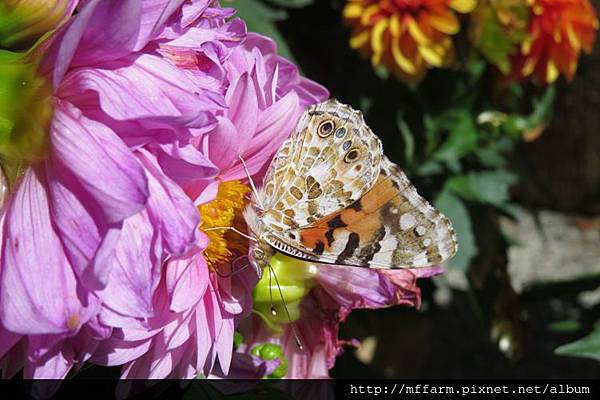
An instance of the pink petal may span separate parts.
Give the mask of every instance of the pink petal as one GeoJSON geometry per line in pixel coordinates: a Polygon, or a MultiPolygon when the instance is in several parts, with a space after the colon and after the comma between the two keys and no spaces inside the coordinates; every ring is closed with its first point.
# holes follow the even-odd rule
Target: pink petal
{"type": "Polygon", "coordinates": [[[242,145],[249,141],[256,129],[258,121],[258,111],[257,96],[255,88],[248,74],[243,74],[228,90],[226,97],[226,101],[230,108],[226,114],[236,128],[239,133],[239,140],[242,145]]]}
{"type": "Polygon", "coordinates": [[[186,0],[146,0],[142,2],[142,8],[140,26],[137,41],[134,47],[134,50],[140,50],[154,37],[158,34],[167,20],[181,5],[186,0]]]}
{"type": "Polygon", "coordinates": [[[36,348],[28,347],[28,357],[29,361],[25,364],[23,375],[23,379],[63,379],[73,365],[73,350],[71,346],[67,344],[68,345],[57,345],[55,346],[41,358],[32,358],[30,354],[36,352],[36,348]]]}
{"type": "Polygon", "coordinates": [[[77,364],[76,368],[80,368],[84,362],[88,361],[99,345],[99,340],[93,336],[93,332],[86,323],[74,337],[69,338],[69,342],[73,349],[73,358],[77,364]]]}
{"type": "Polygon", "coordinates": [[[116,59],[130,52],[134,46],[140,27],[141,11],[141,5],[139,1],[124,0],[101,0],[96,5],[94,1],[84,5],[82,12],[88,7],[94,6],[93,16],[89,19],[73,60],[72,66],[95,65],[103,61],[116,59]]]}
{"type": "Polygon", "coordinates": [[[241,144],[237,129],[229,119],[219,116],[216,128],[209,134],[205,136],[206,147],[205,152],[217,167],[225,171],[232,163],[237,162],[241,144]]]}
{"type": "Polygon", "coordinates": [[[184,345],[188,340],[194,334],[195,330],[194,324],[190,323],[193,318],[193,312],[189,312],[187,313],[181,313],[178,318],[166,325],[163,330],[163,334],[165,342],[166,350],[172,350],[184,345]]]}
{"type": "Polygon", "coordinates": [[[187,346],[188,350],[183,352],[182,356],[177,366],[173,370],[169,376],[169,379],[195,379],[198,375],[198,371],[195,367],[196,363],[196,355],[195,350],[192,349],[191,346],[187,346]]]}
{"type": "Polygon", "coordinates": [[[419,293],[415,283],[417,278],[408,270],[402,270],[401,274],[406,277],[412,277],[411,282],[407,279],[402,282],[407,284],[400,286],[395,285],[384,275],[373,269],[342,266],[319,265],[318,280],[323,290],[335,300],[343,309],[342,314],[356,308],[377,308],[404,303],[414,305],[416,300],[415,292],[419,293]]]}
{"type": "Polygon", "coordinates": [[[114,251],[121,236],[121,232],[122,224],[114,224],[107,230],[98,246],[90,267],[85,269],[84,273],[81,276],[82,283],[89,289],[101,289],[105,287],[110,277],[113,263],[114,251]]]}
{"type": "Polygon", "coordinates": [[[203,153],[199,151],[190,144],[183,146],[172,143],[167,143],[156,146],[160,149],[156,151],[158,161],[163,172],[179,185],[185,186],[200,180],[208,178],[212,178],[218,174],[218,169],[203,153]]]}
{"type": "Polygon", "coordinates": [[[302,108],[306,108],[310,105],[323,101],[329,98],[330,94],[328,90],[324,87],[316,82],[306,78],[300,76],[300,84],[294,89],[300,97],[301,103],[302,108]]]}
{"type": "MultiPolygon", "coordinates": [[[[115,328],[121,328],[124,330],[130,330],[134,332],[148,332],[149,328],[149,325],[147,321],[142,319],[138,319],[130,316],[120,314],[108,307],[102,307],[98,316],[101,324],[115,328]]],[[[152,336],[155,332],[150,334],[144,335],[145,337],[152,336]]]]}
{"type": "Polygon", "coordinates": [[[78,291],[77,282],[73,271],[51,222],[45,185],[45,178],[42,173],[28,168],[19,187],[7,207],[2,256],[0,267],[0,319],[5,327],[11,331],[31,334],[52,333],[64,333],[74,331],[94,313],[97,306],[90,297],[82,298],[78,291]]]}
{"type": "Polygon", "coordinates": [[[133,361],[124,367],[121,377],[125,379],[164,379],[168,377],[170,373],[178,363],[184,353],[189,350],[185,346],[177,348],[171,351],[166,351],[164,343],[165,342],[154,340],[151,349],[143,356],[133,361]]]}
{"type": "Polygon", "coordinates": [[[118,238],[121,225],[112,226],[106,224],[101,207],[90,197],[74,175],[60,163],[47,162],[47,168],[52,216],[69,259],[72,263],[74,269],[84,285],[89,289],[101,288],[105,286],[109,275],[111,263],[104,259],[104,254],[108,252],[111,257],[114,249],[115,241],[110,239],[118,238]]]}
{"type": "Polygon", "coordinates": [[[183,5],[182,10],[182,17],[181,24],[185,27],[193,23],[204,13],[206,9],[210,4],[212,0],[200,0],[192,2],[187,2],[183,5]]]}
{"type": "Polygon", "coordinates": [[[234,328],[234,319],[231,315],[224,318],[219,333],[215,342],[216,349],[220,367],[223,373],[227,374],[230,368],[233,348],[234,328]]]}
{"type": "Polygon", "coordinates": [[[216,335],[214,324],[211,318],[209,307],[212,303],[208,302],[207,305],[208,292],[202,302],[202,303],[197,306],[195,314],[196,318],[196,341],[195,345],[197,353],[197,364],[196,366],[199,371],[204,369],[205,365],[207,366],[207,370],[210,371],[214,362],[212,347],[213,346],[216,335]]]}
{"type": "Polygon", "coordinates": [[[122,365],[139,358],[145,354],[149,349],[152,342],[151,340],[131,341],[126,341],[116,338],[110,338],[101,342],[89,361],[96,364],[109,366],[122,365]]]}
{"type": "Polygon", "coordinates": [[[124,221],[120,240],[116,248],[110,279],[106,287],[97,294],[106,305],[120,314],[137,317],[151,317],[154,313],[152,298],[160,277],[160,268],[162,260],[158,257],[161,251],[156,234],[145,212],[131,217],[124,221]]]}
{"type": "Polygon", "coordinates": [[[101,205],[108,221],[113,222],[119,221],[141,210],[145,205],[148,195],[148,190],[146,178],[142,168],[130,151],[114,133],[106,126],[83,116],[80,111],[67,102],[61,102],[55,111],[53,122],[51,128],[51,139],[56,159],[69,168],[92,198],[101,205]]]}
{"type": "Polygon", "coordinates": [[[80,8],[76,17],[73,17],[65,24],[54,38],[53,43],[46,55],[40,69],[43,74],[52,73],[52,79],[54,88],[58,87],[68,69],[79,44],[81,40],[82,36],[94,14],[96,7],[100,4],[101,0],[89,0],[85,7],[80,8]]]}
{"type": "Polygon", "coordinates": [[[9,331],[0,326],[0,359],[2,359],[7,352],[20,340],[22,336],[9,331]]]}
{"type": "Polygon", "coordinates": [[[173,312],[182,312],[190,308],[200,301],[201,297],[204,296],[208,283],[208,267],[202,255],[198,254],[198,256],[170,261],[166,266],[166,284],[171,300],[170,307],[173,312]]]}
{"type": "Polygon", "coordinates": [[[175,38],[168,42],[168,46],[193,49],[198,50],[204,43],[224,41],[240,41],[242,40],[235,37],[229,32],[223,30],[219,30],[212,27],[203,28],[199,27],[191,27],[184,33],[179,35],[175,38]]]}
{"type": "Polygon", "coordinates": [[[57,347],[68,345],[69,341],[70,340],[63,335],[47,334],[49,335],[29,335],[26,340],[27,356],[30,360],[34,360],[51,357],[55,352],[57,347]]]}
{"type": "Polygon", "coordinates": [[[141,9],[139,1],[123,0],[93,0],[85,2],[79,11],[60,31],[54,39],[43,66],[42,71],[53,71],[53,86],[58,87],[69,67],[97,64],[106,60],[113,60],[130,53],[135,44],[140,27],[140,21],[141,9]]]}
{"type": "Polygon", "coordinates": [[[196,242],[199,235],[198,227],[200,219],[199,213],[192,201],[183,191],[163,173],[155,158],[147,151],[139,150],[139,159],[146,168],[149,185],[150,195],[148,206],[149,217],[153,225],[160,230],[161,235],[166,245],[166,250],[175,257],[185,254],[196,242]]]}
{"type": "MultiPolygon", "coordinates": [[[[294,93],[289,93],[276,103],[260,113],[256,130],[252,140],[246,143],[243,142],[242,155],[246,161],[249,170],[252,175],[258,172],[270,162],[273,155],[283,142],[291,133],[296,124],[299,109],[298,98],[294,93]]],[[[247,176],[240,162],[237,162],[234,166],[228,169],[221,177],[222,180],[242,179],[247,176]]]]}
{"type": "Polygon", "coordinates": [[[70,73],[62,84],[58,96],[75,104],[89,102],[86,91],[97,92],[101,109],[114,120],[125,120],[170,118],[170,121],[190,127],[201,127],[209,123],[212,117],[206,111],[219,109],[220,105],[214,101],[212,96],[203,95],[203,91],[185,72],[166,60],[152,54],[142,54],[114,64],[109,68],[86,68],[78,69],[70,73]]]}

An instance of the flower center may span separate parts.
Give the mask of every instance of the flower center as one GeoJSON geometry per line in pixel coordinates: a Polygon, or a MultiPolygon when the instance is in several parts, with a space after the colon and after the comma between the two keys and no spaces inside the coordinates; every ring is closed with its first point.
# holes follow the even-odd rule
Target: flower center
{"type": "Polygon", "coordinates": [[[245,231],[245,224],[242,213],[245,203],[245,196],[251,189],[237,180],[220,182],[216,199],[206,204],[199,206],[201,217],[200,229],[206,233],[209,239],[209,245],[204,251],[205,257],[210,268],[216,270],[219,264],[225,263],[230,260],[234,253],[246,254],[248,247],[248,240],[237,233],[230,230],[224,229],[208,230],[211,228],[220,228],[233,227],[241,231],[245,231]]]}

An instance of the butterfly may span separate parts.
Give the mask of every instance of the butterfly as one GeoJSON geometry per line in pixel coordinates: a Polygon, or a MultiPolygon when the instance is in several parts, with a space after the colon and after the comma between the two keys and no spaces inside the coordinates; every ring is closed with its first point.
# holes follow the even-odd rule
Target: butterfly
{"type": "Polygon", "coordinates": [[[255,239],[250,250],[251,262],[258,274],[269,264],[270,257],[278,251],[290,256],[319,263],[375,268],[418,268],[443,263],[457,252],[457,239],[450,220],[421,197],[402,170],[384,155],[381,142],[365,123],[362,113],[332,98],[324,102],[311,106],[300,118],[292,135],[283,143],[270,164],[261,187],[257,190],[252,181],[254,193],[244,212],[246,222],[255,239]]]}

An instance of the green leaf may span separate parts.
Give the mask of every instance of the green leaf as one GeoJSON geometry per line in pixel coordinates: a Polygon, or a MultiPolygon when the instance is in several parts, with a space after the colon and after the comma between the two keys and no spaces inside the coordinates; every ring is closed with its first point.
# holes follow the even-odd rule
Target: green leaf
{"type": "Polygon", "coordinates": [[[372,98],[367,96],[361,95],[359,98],[359,102],[360,110],[366,115],[368,114],[374,102],[372,98]]]}
{"type": "Polygon", "coordinates": [[[509,199],[508,187],[517,181],[517,175],[504,170],[498,170],[496,171],[472,172],[465,175],[457,176],[450,178],[447,182],[447,187],[455,193],[467,200],[475,201],[490,204],[502,208],[506,205],[509,199]]]}
{"type": "Polygon", "coordinates": [[[541,129],[548,124],[552,117],[553,106],[556,92],[556,88],[553,86],[548,86],[541,96],[533,100],[533,110],[531,114],[527,115],[512,114],[508,115],[502,125],[503,130],[507,135],[518,138],[522,137],[537,129],[541,129]]]}
{"type": "Polygon", "coordinates": [[[415,147],[414,136],[410,128],[403,118],[401,113],[397,113],[397,125],[402,137],[404,144],[404,159],[408,165],[412,164],[414,156],[414,151],[415,147]]]}
{"type": "Polygon", "coordinates": [[[541,97],[535,99],[533,103],[533,112],[529,115],[528,120],[530,127],[535,127],[547,123],[551,119],[553,108],[554,101],[556,93],[556,89],[554,85],[552,85],[547,87],[541,97]]]}
{"type": "Polygon", "coordinates": [[[280,6],[292,8],[301,8],[313,4],[313,0],[268,0],[269,2],[280,6]]]}
{"type": "Polygon", "coordinates": [[[427,161],[421,164],[420,164],[416,171],[416,174],[420,176],[428,176],[440,174],[443,172],[443,168],[441,164],[437,162],[433,161],[427,161]]]}
{"type": "Polygon", "coordinates": [[[231,0],[226,4],[237,9],[237,16],[241,17],[246,23],[248,31],[256,32],[269,37],[277,43],[279,55],[283,56],[291,61],[296,62],[286,41],[277,28],[276,23],[287,18],[287,12],[283,10],[276,10],[257,0],[231,0]]]}
{"type": "Polygon", "coordinates": [[[450,219],[455,230],[458,242],[458,250],[456,255],[447,262],[447,267],[465,271],[468,269],[471,259],[478,254],[474,236],[472,229],[472,223],[467,209],[462,201],[449,190],[444,189],[438,196],[434,202],[435,206],[450,219]]]}
{"type": "Polygon", "coordinates": [[[475,151],[475,155],[482,166],[491,169],[504,169],[507,164],[507,155],[513,151],[515,146],[515,141],[511,138],[504,136],[499,136],[484,146],[479,148],[475,151]]]}
{"type": "Polygon", "coordinates": [[[476,125],[473,117],[468,110],[451,110],[443,115],[436,121],[430,122],[426,128],[438,130],[438,135],[445,131],[450,132],[449,136],[446,139],[433,153],[430,157],[434,160],[448,163],[459,159],[476,148],[478,138],[476,125]]]}
{"type": "Polygon", "coordinates": [[[476,154],[479,161],[484,167],[491,168],[500,168],[505,167],[506,163],[506,159],[499,153],[495,147],[490,146],[485,148],[479,149],[476,154]]]}
{"type": "Polygon", "coordinates": [[[573,320],[561,320],[563,321],[558,321],[551,323],[548,327],[550,331],[554,332],[563,333],[567,333],[579,331],[582,327],[582,325],[579,321],[573,320]]]}
{"type": "Polygon", "coordinates": [[[590,334],[574,342],[560,346],[555,350],[555,354],[565,356],[569,356],[587,358],[591,358],[600,361],[600,321],[595,323],[594,329],[590,334]]]}

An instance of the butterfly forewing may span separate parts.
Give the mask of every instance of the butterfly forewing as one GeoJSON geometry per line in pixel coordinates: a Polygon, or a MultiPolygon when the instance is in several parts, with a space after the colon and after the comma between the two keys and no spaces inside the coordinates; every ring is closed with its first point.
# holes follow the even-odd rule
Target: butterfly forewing
{"type": "Polygon", "coordinates": [[[279,232],[308,225],[338,210],[345,208],[364,195],[375,182],[380,169],[380,162],[382,153],[380,141],[366,125],[360,113],[334,100],[330,100],[311,108],[303,114],[292,137],[285,142],[271,164],[263,185],[262,201],[266,211],[262,217],[264,223],[279,232]]]}

